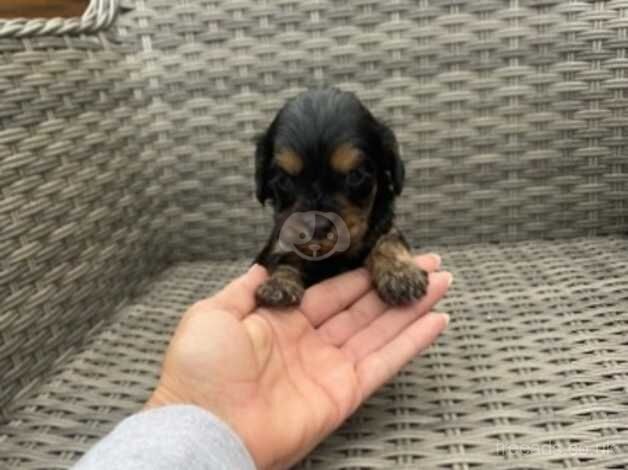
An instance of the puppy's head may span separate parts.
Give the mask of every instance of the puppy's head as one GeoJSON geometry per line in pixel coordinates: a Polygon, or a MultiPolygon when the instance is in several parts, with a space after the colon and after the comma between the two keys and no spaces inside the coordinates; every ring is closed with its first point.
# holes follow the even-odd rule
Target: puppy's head
{"type": "MultiPolygon", "coordinates": [[[[260,202],[270,201],[274,209],[277,224],[283,224],[293,213],[335,213],[344,223],[350,235],[350,250],[360,249],[375,211],[391,211],[392,201],[402,190],[405,169],[399,156],[398,145],[393,132],[373,116],[354,94],[333,89],[307,91],[287,102],[278,113],[269,128],[258,140],[256,151],[256,194],[260,202]]],[[[337,228],[330,217],[312,217],[311,239],[305,241],[312,243],[324,252],[336,244],[337,228]]]]}

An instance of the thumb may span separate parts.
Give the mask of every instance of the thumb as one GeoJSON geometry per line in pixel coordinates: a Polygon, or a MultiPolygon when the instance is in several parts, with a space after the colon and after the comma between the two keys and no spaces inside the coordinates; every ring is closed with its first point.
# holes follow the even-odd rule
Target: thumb
{"type": "Polygon", "coordinates": [[[258,286],[267,279],[268,274],[265,268],[258,264],[254,264],[247,272],[231,282],[208,301],[215,307],[227,310],[236,315],[240,319],[251,313],[256,308],[255,291],[258,286]]]}

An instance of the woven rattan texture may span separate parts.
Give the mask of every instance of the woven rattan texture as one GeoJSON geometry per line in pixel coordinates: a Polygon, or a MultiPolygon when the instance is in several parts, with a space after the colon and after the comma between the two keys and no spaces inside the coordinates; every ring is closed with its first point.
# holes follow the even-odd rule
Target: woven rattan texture
{"type": "MultiPolygon", "coordinates": [[[[459,249],[439,250],[444,256],[444,266],[457,274],[454,288],[440,308],[452,314],[450,329],[426,355],[417,359],[374,397],[300,467],[304,469],[460,469],[481,468],[516,469],[579,468],[585,469],[626,468],[628,461],[628,344],[624,333],[628,327],[628,240],[595,238],[575,241],[521,243],[508,246],[473,245],[459,249]]],[[[161,274],[140,297],[117,312],[109,325],[92,332],[85,348],[60,365],[50,379],[17,402],[11,411],[12,421],[0,429],[0,468],[25,470],[69,467],[89,446],[125,416],[141,408],[156,380],[161,355],[182,311],[195,300],[207,295],[246,268],[246,262],[224,263],[206,262],[176,264],[161,274]]]]}
{"type": "Polygon", "coordinates": [[[44,374],[54,361],[60,361],[94,324],[100,321],[150,273],[156,269],[166,247],[161,227],[166,226],[164,204],[168,183],[155,142],[154,121],[137,80],[139,63],[118,50],[113,50],[93,39],[49,38],[45,40],[0,40],[0,271],[0,419],[6,417],[5,406],[14,395],[44,374]]]}
{"type": "MultiPolygon", "coordinates": [[[[133,11],[119,17],[118,36],[60,36],[73,22],[4,30],[0,48],[0,422],[9,420],[0,437],[0,469],[64,467],[123,415],[137,409],[152,384],[160,354],[179,311],[246,264],[184,263],[166,272],[147,295],[120,311],[118,307],[170,260],[242,258],[252,256],[269,230],[267,218],[252,199],[252,139],[286,98],[311,85],[334,84],[354,91],[397,131],[407,163],[408,184],[399,205],[400,223],[415,245],[559,238],[624,232],[628,227],[628,79],[628,1],[361,1],[136,0],[133,11]],[[88,331],[92,341],[76,353],[88,331]]],[[[626,465],[626,430],[626,249],[624,240],[593,238],[588,241],[524,244],[501,248],[481,244],[453,250],[448,260],[459,282],[446,307],[454,316],[453,328],[426,360],[414,364],[311,458],[311,468],[396,468],[469,467],[546,468],[550,466],[599,468],[626,465]],[[513,443],[508,466],[499,454],[501,442],[513,443]],[[549,452],[525,446],[548,442],[560,447],[549,452]]]]}
{"type": "Polygon", "coordinates": [[[91,0],[84,14],[78,18],[54,18],[50,19],[40,18],[32,18],[0,19],[0,38],[21,38],[37,36],[57,36],[94,33],[104,30],[111,26],[116,18],[120,5],[120,0],[91,0]]]}
{"type": "Polygon", "coordinates": [[[408,185],[398,207],[402,222],[414,242],[443,243],[581,236],[623,231],[628,225],[628,79],[627,1],[435,1],[425,0],[386,2],[375,0],[275,1],[137,0],[134,11],[121,18],[120,27],[127,40],[141,50],[156,102],[168,110],[171,127],[162,131],[177,159],[176,203],[179,228],[176,240],[179,256],[233,257],[234,251],[252,253],[268,229],[252,197],[252,137],[266,126],[284,99],[311,85],[332,84],[356,91],[377,114],[392,124],[399,137],[407,163],[408,185]]]}

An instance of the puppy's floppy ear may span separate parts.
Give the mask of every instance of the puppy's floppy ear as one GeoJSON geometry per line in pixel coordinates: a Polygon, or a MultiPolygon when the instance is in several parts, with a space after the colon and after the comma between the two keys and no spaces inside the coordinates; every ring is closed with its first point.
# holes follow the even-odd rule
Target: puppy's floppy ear
{"type": "Polygon", "coordinates": [[[274,121],[266,132],[260,135],[256,139],[255,162],[255,172],[256,196],[260,203],[264,204],[267,199],[271,197],[270,190],[268,183],[269,174],[268,170],[272,160],[274,148],[273,149],[274,131],[276,125],[274,121]]]}
{"type": "Polygon", "coordinates": [[[400,194],[403,187],[405,175],[405,167],[400,155],[398,142],[394,133],[389,127],[378,121],[377,129],[384,154],[383,161],[384,168],[389,178],[389,181],[396,195],[400,194]]]}

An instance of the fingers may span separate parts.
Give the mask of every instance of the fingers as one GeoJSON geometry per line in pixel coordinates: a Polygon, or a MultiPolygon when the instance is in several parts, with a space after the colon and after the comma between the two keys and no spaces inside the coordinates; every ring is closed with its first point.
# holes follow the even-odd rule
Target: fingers
{"type": "MultiPolygon", "coordinates": [[[[388,306],[382,301],[374,290],[370,290],[361,298],[346,310],[332,317],[319,327],[319,332],[324,339],[335,346],[340,346],[357,333],[368,325],[388,309],[388,306]]],[[[437,255],[416,256],[417,264],[423,269],[430,272],[440,269],[440,257],[437,255]]],[[[431,275],[428,284],[428,294],[431,289],[431,275]]]]}
{"type": "MultiPolygon", "coordinates": [[[[323,281],[307,289],[301,304],[301,309],[312,325],[317,327],[344,310],[367,293],[371,287],[371,279],[367,269],[361,268],[323,281]]],[[[417,264],[426,271],[431,272],[439,269],[441,260],[437,254],[427,254],[416,257],[417,264]]]]}
{"type": "Polygon", "coordinates": [[[364,357],[356,366],[356,371],[360,384],[362,401],[394,376],[405,365],[414,357],[432,344],[448,325],[449,319],[448,315],[437,313],[428,313],[417,320],[390,342],[380,349],[364,357]]]}
{"type": "Polygon", "coordinates": [[[211,297],[198,302],[193,308],[218,308],[230,311],[239,318],[243,318],[255,309],[256,303],[254,294],[256,289],[268,276],[266,269],[256,263],[244,274],[232,281],[218,293],[211,297]]]}
{"type": "Polygon", "coordinates": [[[429,312],[438,301],[444,296],[448,289],[452,278],[451,274],[447,272],[431,273],[427,293],[421,300],[411,305],[403,307],[390,308],[383,314],[374,320],[370,324],[350,338],[341,348],[348,355],[358,362],[368,355],[383,347],[393,340],[420,316],[429,312]]]}
{"type": "Polygon", "coordinates": [[[317,326],[331,316],[343,310],[349,305],[366,292],[370,288],[371,280],[367,270],[363,268],[347,272],[321,282],[307,289],[301,303],[301,310],[313,326],[317,326]]]}

